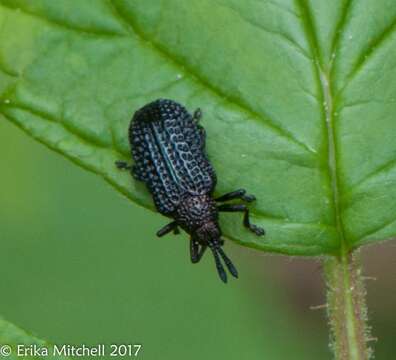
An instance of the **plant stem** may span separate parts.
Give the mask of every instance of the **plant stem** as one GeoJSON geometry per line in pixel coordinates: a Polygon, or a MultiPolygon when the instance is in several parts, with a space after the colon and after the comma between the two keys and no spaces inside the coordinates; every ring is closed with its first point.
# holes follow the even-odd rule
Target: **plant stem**
{"type": "Polygon", "coordinates": [[[369,329],[367,323],[367,310],[365,300],[366,291],[363,283],[359,258],[357,253],[350,253],[344,250],[339,257],[333,257],[325,260],[324,266],[327,288],[327,306],[328,314],[331,330],[331,345],[336,360],[368,360],[371,354],[371,350],[367,344],[369,337],[369,329]]]}

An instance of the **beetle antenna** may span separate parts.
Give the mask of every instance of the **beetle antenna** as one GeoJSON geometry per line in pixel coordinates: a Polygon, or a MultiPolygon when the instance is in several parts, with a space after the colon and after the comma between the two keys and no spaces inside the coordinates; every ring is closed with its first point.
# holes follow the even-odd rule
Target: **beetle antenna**
{"type": "Polygon", "coordinates": [[[227,256],[221,247],[218,247],[217,250],[221,256],[229,271],[235,278],[238,278],[238,272],[237,270],[230,259],[227,256]]]}
{"type": "Polygon", "coordinates": [[[215,261],[216,268],[220,278],[224,283],[227,283],[227,276],[223,266],[220,260],[218,253],[218,248],[216,248],[212,245],[209,245],[214,257],[215,261]]]}

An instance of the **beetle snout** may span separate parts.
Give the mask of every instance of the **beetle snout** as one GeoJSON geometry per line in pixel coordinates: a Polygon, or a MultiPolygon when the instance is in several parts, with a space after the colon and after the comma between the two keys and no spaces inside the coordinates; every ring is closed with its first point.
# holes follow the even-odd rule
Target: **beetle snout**
{"type": "Polygon", "coordinates": [[[196,233],[198,238],[198,241],[203,244],[210,244],[208,243],[216,244],[220,244],[221,242],[220,238],[221,236],[221,231],[218,225],[212,222],[208,222],[210,223],[206,223],[199,228],[198,228],[196,233]]]}

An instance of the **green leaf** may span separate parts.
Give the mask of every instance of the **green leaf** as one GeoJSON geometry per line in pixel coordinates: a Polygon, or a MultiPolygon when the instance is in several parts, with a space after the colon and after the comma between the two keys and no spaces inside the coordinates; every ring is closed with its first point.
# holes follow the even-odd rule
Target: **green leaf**
{"type": "Polygon", "coordinates": [[[16,326],[1,318],[0,319],[0,357],[6,359],[19,359],[22,357],[26,359],[46,359],[46,358],[67,360],[69,357],[57,355],[55,351],[54,353],[53,347],[44,341],[37,338],[27,333],[16,326]]]}
{"type": "Polygon", "coordinates": [[[222,215],[222,226],[226,235],[245,245],[268,251],[306,255],[333,254],[396,235],[396,121],[396,6],[386,0],[354,2],[350,0],[274,0],[270,1],[238,0],[54,1],[0,0],[0,70],[1,114],[34,137],[84,167],[102,176],[132,200],[146,207],[153,208],[152,201],[144,186],[114,168],[114,160],[129,159],[127,131],[129,120],[136,109],[155,98],[166,97],[182,102],[192,111],[198,106],[204,110],[203,124],[208,132],[207,151],[218,173],[218,194],[244,187],[258,199],[252,210],[254,222],[266,228],[267,236],[256,237],[243,228],[237,214],[222,215]]]}

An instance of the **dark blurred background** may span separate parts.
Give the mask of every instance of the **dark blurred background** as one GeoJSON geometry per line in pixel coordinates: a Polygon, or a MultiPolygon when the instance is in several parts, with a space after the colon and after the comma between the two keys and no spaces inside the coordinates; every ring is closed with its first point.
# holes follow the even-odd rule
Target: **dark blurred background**
{"type": "MultiPolygon", "coordinates": [[[[240,279],[225,285],[218,280],[211,256],[206,256],[199,265],[190,265],[187,236],[170,236],[159,239],[154,234],[167,220],[159,215],[138,207],[119,194],[99,177],[80,168],[30,138],[14,126],[1,119],[0,132],[1,175],[0,180],[0,257],[1,286],[0,315],[36,336],[58,344],[139,343],[144,345],[138,357],[145,359],[305,359],[332,359],[328,347],[327,322],[324,309],[310,309],[325,302],[320,262],[312,259],[290,258],[269,255],[228,243],[225,248],[239,269],[240,279]]],[[[396,328],[395,306],[396,302],[396,242],[392,241],[364,249],[365,274],[377,280],[367,280],[370,325],[374,328],[372,345],[376,350],[376,359],[394,359],[396,328]]]]}

